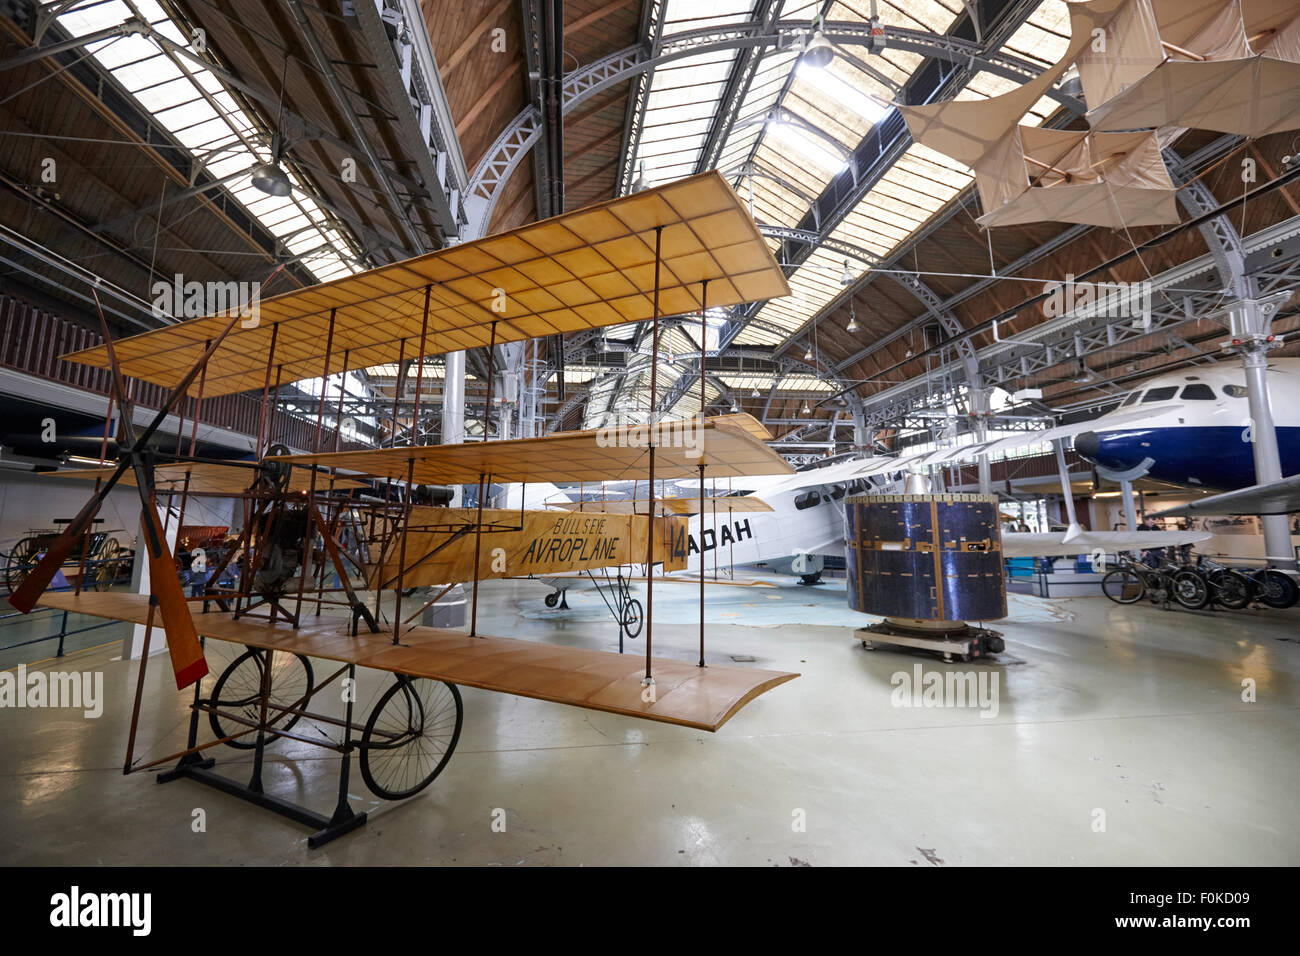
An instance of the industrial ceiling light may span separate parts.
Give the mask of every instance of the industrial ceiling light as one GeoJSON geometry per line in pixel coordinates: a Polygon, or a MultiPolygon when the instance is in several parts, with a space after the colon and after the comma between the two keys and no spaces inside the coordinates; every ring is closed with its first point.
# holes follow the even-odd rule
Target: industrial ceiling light
{"type": "Polygon", "coordinates": [[[731,405],[731,410],[733,413],[737,413],[740,411],[740,407],[738,403],[734,399],[731,405]]]}
{"type": "Polygon", "coordinates": [[[841,286],[849,286],[856,280],[850,268],[850,264],[848,259],[844,259],[844,269],[840,280],[841,286]]]}
{"type": "Polygon", "coordinates": [[[288,197],[292,191],[291,183],[287,175],[276,162],[259,163],[252,169],[251,176],[252,184],[261,191],[269,195],[277,197],[288,197]]]}
{"type": "Polygon", "coordinates": [[[814,357],[812,348],[809,346],[806,351],[804,357],[805,361],[812,361],[814,357]]]}
{"type": "Polygon", "coordinates": [[[636,193],[646,190],[650,185],[645,173],[645,164],[643,160],[639,165],[638,176],[632,187],[631,192],[636,193]]]}
{"type": "Polygon", "coordinates": [[[752,390],[750,397],[755,398],[760,398],[761,396],[759,391],[756,386],[752,390]]]}
{"type": "Polygon", "coordinates": [[[1077,384],[1089,384],[1097,379],[1096,373],[1092,370],[1080,359],[1077,365],[1076,373],[1072,381],[1077,384]]]}
{"type": "Polygon", "coordinates": [[[856,320],[853,301],[851,299],[850,304],[850,319],[846,327],[846,331],[850,333],[855,333],[859,331],[859,327],[856,320]]]}
{"type": "MultiPolygon", "coordinates": [[[[279,164],[282,158],[286,144],[280,132],[274,132],[271,139],[270,158],[269,162],[257,164],[251,171],[251,182],[259,190],[269,195],[282,198],[290,195],[292,191],[290,180],[279,164]]],[[[280,98],[276,123],[274,129],[278,130],[282,128],[284,109],[285,78],[287,74],[288,58],[287,52],[282,73],[280,98]]]]}
{"type": "Polygon", "coordinates": [[[821,69],[829,65],[834,58],[835,52],[829,41],[825,38],[822,28],[823,18],[819,16],[813,20],[811,35],[804,48],[802,62],[813,68],[821,69]]]}
{"type": "Polygon", "coordinates": [[[806,415],[811,414],[811,409],[807,400],[806,399],[802,409],[802,413],[806,415]]]}
{"type": "Polygon", "coordinates": [[[1062,95],[1083,99],[1084,93],[1082,84],[1077,67],[1071,66],[1063,76],[1060,85],[1060,91],[1062,95]]]}

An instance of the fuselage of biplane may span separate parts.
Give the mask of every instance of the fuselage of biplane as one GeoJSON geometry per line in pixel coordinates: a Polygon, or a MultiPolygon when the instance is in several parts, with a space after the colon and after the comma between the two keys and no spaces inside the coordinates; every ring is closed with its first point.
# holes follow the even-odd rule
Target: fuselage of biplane
{"type": "MultiPolygon", "coordinates": [[[[394,534],[371,550],[376,560],[367,570],[369,588],[392,588],[400,585],[404,588],[436,585],[473,580],[477,552],[479,578],[523,577],[592,570],[646,563],[648,515],[517,509],[484,509],[480,518],[476,509],[413,506],[404,534],[394,534]],[[477,531],[481,520],[481,543],[477,531]]],[[[683,570],[687,563],[687,517],[675,515],[654,517],[653,562],[666,571],[683,570]]]]}

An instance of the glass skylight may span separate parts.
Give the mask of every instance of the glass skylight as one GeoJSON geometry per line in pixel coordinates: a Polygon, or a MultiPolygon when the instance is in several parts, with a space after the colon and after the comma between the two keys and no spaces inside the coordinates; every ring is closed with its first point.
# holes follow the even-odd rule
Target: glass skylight
{"type": "MultiPolygon", "coordinates": [[[[362,270],[351,243],[312,198],[291,168],[285,168],[295,188],[289,197],[272,197],[252,186],[250,172],[256,164],[270,160],[269,142],[214,74],[183,57],[171,58],[152,38],[132,35],[87,44],[86,49],[145,109],[188,149],[209,175],[217,179],[232,176],[225,188],[280,241],[318,281],[323,281],[362,270]]],[[[181,45],[191,41],[155,0],[109,0],[64,12],[57,20],[74,38],[125,22],[138,14],[159,33],[181,45]]]]}

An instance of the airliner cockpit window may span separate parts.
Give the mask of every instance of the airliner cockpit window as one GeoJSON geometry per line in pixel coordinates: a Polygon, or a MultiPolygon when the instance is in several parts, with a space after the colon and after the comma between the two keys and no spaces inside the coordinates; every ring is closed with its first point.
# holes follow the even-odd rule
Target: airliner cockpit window
{"type": "Polygon", "coordinates": [[[1200,383],[1186,385],[1182,391],[1180,397],[1185,400],[1214,400],[1216,397],[1212,388],[1206,384],[1200,383]]]}
{"type": "Polygon", "coordinates": [[[1244,398],[1248,396],[1248,387],[1232,384],[1228,384],[1223,387],[1224,394],[1233,398],[1244,398]]]}
{"type": "Polygon", "coordinates": [[[1140,389],[1133,392],[1122,402],[1120,407],[1126,407],[1136,403],[1141,396],[1142,393],[1140,389]]]}
{"type": "Polygon", "coordinates": [[[1178,391],[1177,386],[1169,386],[1154,388],[1148,390],[1142,400],[1143,404],[1168,400],[1173,398],[1178,391]]]}

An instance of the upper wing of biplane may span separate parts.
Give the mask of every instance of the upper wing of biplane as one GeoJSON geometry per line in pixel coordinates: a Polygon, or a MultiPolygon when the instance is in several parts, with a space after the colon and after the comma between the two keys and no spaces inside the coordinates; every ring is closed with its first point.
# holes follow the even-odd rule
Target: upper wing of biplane
{"type": "MultiPolygon", "coordinates": [[[[524,482],[580,483],[641,478],[645,474],[649,453],[644,425],[629,425],[616,428],[567,432],[534,438],[447,445],[422,446],[274,457],[266,459],[336,468],[355,473],[425,483],[472,484],[489,475],[497,483],[524,482]]],[[[794,474],[793,468],[737,419],[749,416],[727,416],[723,419],[661,423],[655,447],[655,478],[669,480],[697,475],[702,463],[709,475],[722,477],[761,474],[794,474]]]]}
{"type": "MultiPolygon", "coordinates": [[[[654,314],[657,277],[659,315],[674,315],[789,295],[786,278],[738,196],[715,170],[408,260],[267,299],[259,304],[256,316],[234,328],[215,351],[203,386],[206,397],[264,388],[272,360],[284,382],[388,363],[421,353],[436,354],[650,319],[654,314]],[[656,271],[656,242],[662,254],[656,271]]],[[[169,387],[178,383],[225,328],[225,316],[191,320],[122,340],[115,347],[122,374],[169,387]]],[[[108,368],[108,351],[101,346],[63,356],[66,360],[108,368]]]]}

